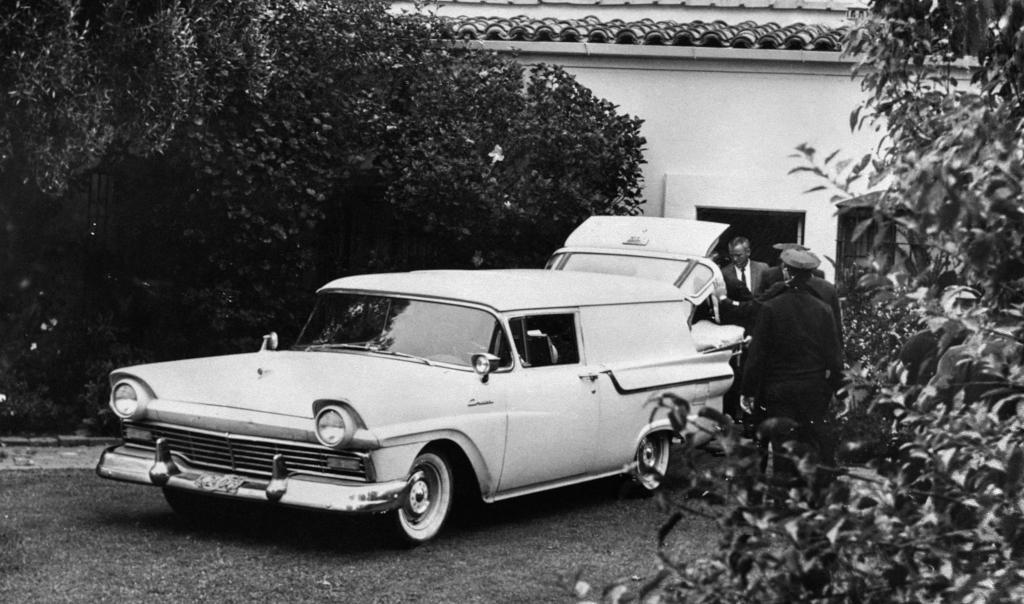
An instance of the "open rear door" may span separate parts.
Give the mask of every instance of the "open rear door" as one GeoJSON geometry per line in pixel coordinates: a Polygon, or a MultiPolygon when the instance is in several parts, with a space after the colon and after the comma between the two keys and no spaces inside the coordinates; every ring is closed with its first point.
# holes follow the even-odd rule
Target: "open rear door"
{"type": "Polygon", "coordinates": [[[684,219],[638,216],[594,216],[589,218],[573,231],[566,240],[564,248],[601,248],[684,255],[705,258],[714,250],[720,236],[729,228],[728,224],[713,222],[684,219]]]}

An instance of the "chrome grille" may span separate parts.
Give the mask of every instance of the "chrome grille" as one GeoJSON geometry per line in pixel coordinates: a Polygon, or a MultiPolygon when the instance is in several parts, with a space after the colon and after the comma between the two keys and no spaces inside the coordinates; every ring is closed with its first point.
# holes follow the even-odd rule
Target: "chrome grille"
{"type": "Polygon", "coordinates": [[[122,437],[128,442],[154,446],[157,439],[165,438],[171,452],[184,458],[190,465],[200,468],[268,478],[272,472],[272,461],[275,455],[281,454],[289,471],[363,481],[368,481],[366,454],[349,451],[335,451],[316,445],[286,441],[280,441],[159,424],[146,424],[131,422],[122,422],[122,437]],[[138,439],[139,431],[150,434],[152,438],[147,441],[138,439]],[[129,438],[129,427],[133,432],[129,438]]]}

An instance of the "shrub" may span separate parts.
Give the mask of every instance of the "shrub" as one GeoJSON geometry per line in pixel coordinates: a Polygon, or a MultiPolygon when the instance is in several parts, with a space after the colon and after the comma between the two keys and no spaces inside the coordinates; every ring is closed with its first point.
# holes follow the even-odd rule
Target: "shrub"
{"type": "Polygon", "coordinates": [[[10,238],[0,265],[0,378],[35,396],[50,396],[70,416],[93,415],[102,387],[95,382],[111,360],[166,359],[254,349],[261,333],[277,328],[286,343],[298,332],[315,287],[334,277],[371,270],[540,264],[578,222],[592,213],[634,213],[639,205],[643,137],[638,119],[621,115],[558,68],[540,65],[527,73],[516,61],[450,44],[440,20],[392,14],[382,0],[151,3],[47,1],[0,6],[0,173],[0,217],[10,238]],[[37,340],[36,325],[52,317],[59,320],[58,336],[37,340]],[[110,181],[116,194],[107,199],[99,183],[110,181]],[[90,332],[79,324],[109,326],[106,333],[90,332]],[[42,361],[68,364],[50,374],[42,361]]]}
{"type": "MultiPolygon", "coordinates": [[[[809,164],[796,169],[827,177],[846,207],[871,208],[861,233],[873,222],[878,233],[870,269],[857,283],[868,293],[893,300],[897,306],[875,306],[878,317],[856,312],[847,319],[861,321],[863,341],[854,340],[846,351],[857,364],[847,388],[870,413],[884,414],[897,420],[897,445],[884,454],[868,451],[874,473],[849,473],[820,465],[811,451],[792,441],[777,452],[796,462],[794,477],[759,471],[761,452],[737,440],[732,427],[724,424],[726,460],[723,470],[694,468],[686,479],[690,500],[663,502],[672,515],[659,533],[659,543],[686,514],[707,513],[693,501],[701,496],[724,502],[722,554],[684,566],[659,549],[663,568],[637,591],[624,584],[609,586],[610,600],[652,600],[687,602],[1006,602],[1024,600],[1024,343],[1024,245],[1024,196],[1020,121],[1024,114],[1024,45],[1024,1],[1002,3],[888,0],[873,3],[871,16],[853,29],[847,41],[869,99],[851,115],[851,123],[874,122],[888,137],[878,156],[817,164],[812,148],[802,148],[809,164]],[[929,316],[967,335],[962,343],[941,349],[935,375],[923,387],[898,380],[896,346],[915,316],[929,316]],[[978,309],[966,314],[940,315],[934,276],[951,272],[959,283],[979,284],[984,294],[978,309]],[[878,193],[852,200],[851,184],[866,176],[878,193]],[[967,57],[977,57],[971,86],[961,86],[959,71],[967,57]]],[[[792,426],[770,418],[758,429],[781,436],[792,426]]],[[[847,456],[864,451],[867,442],[852,441],[839,444],[847,456]]]]}
{"type": "Polygon", "coordinates": [[[914,333],[922,328],[921,316],[917,308],[901,296],[896,296],[887,291],[880,292],[848,287],[849,294],[844,298],[842,307],[845,339],[844,344],[844,355],[847,364],[861,369],[873,377],[875,371],[897,355],[904,342],[914,333]]]}
{"type": "Polygon", "coordinates": [[[6,381],[4,395],[0,401],[0,414],[2,433],[15,434],[54,433],[54,426],[62,428],[67,426],[67,413],[54,403],[49,391],[44,387],[33,389],[24,382],[16,381],[6,381]]]}
{"type": "MultiPolygon", "coordinates": [[[[685,483],[680,490],[686,497],[674,501],[658,496],[669,517],[658,533],[658,556],[663,568],[638,584],[628,580],[604,587],[612,602],[644,601],[722,603],[820,601],[832,602],[1019,601],[1024,595],[1024,511],[1019,504],[1024,482],[1024,404],[1024,388],[975,399],[965,396],[971,384],[961,383],[945,396],[930,397],[916,409],[901,408],[898,414],[906,440],[891,458],[875,457],[873,473],[846,473],[818,464],[813,453],[792,442],[776,453],[793,459],[798,474],[790,476],[760,470],[763,453],[741,438],[729,421],[721,424],[725,463],[711,467],[698,461],[693,449],[684,450],[685,483]],[[689,515],[706,516],[718,507],[723,532],[720,555],[688,564],[679,562],[665,545],[672,529],[689,515]]],[[[1020,344],[1012,343],[995,353],[1004,362],[985,367],[999,375],[1005,368],[1020,373],[1020,344]]],[[[758,429],[769,436],[789,430],[786,421],[768,419],[758,429]]],[[[895,403],[890,390],[876,402],[895,403]]],[[[576,585],[576,593],[590,593],[589,584],[576,585]]],[[[989,346],[980,338],[967,346],[989,346]]],[[[844,443],[848,453],[860,443],[844,443]]]]}
{"type": "Polygon", "coordinates": [[[6,395],[5,421],[0,422],[0,433],[70,433],[79,428],[85,428],[94,433],[111,433],[115,426],[106,403],[109,393],[106,377],[113,368],[142,362],[146,358],[144,353],[123,342],[128,339],[114,324],[110,317],[97,317],[92,320],[44,321],[26,351],[17,357],[0,381],[0,391],[6,395]]]}
{"type": "Polygon", "coordinates": [[[833,402],[831,411],[835,420],[837,438],[841,441],[855,441],[860,443],[856,451],[839,450],[838,461],[845,463],[860,463],[885,453],[893,443],[893,416],[870,404],[877,392],[877,380],[882,376],[888,377],[891,369],[890,359],[895,359],[903,343],[920,328],[919,313],[907,300],[888,291],[867,291],[856,287],[856,276],[844,287],[848,294],[843,300],[844,354],[848,365],[846,390],[843,396],[833,402]]]}

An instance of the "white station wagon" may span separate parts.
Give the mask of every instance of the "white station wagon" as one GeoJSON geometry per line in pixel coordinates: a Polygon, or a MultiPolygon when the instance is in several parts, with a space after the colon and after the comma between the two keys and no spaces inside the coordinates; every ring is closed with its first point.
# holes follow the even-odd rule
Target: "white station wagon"
{"type": "Polygon", "coordinates": [[[161,487],[171,507],[181,514],[202,514],[211,497],[344,512],[388,512],[401,536],[414,544],[434,538],[449,515],[456,492],[490,502],[618,474],[632,475],[642,489],[657,489],[668,464],[673,429],[666,410],[647,404],[652,395],[671,392],[690,401],[693,414],[705,406],[720,410],[722,395],[733,380],[728,351],[698,353],[687,325],[689,306],[674,286],[652,280],[592,273],[543,270],[497,270],[489,271],[430,271],[354,276],[336,280],[319,289],[315,308],[293,347],[276,351],[276,335],[266,336],[260,352],[135,366],[111,372],[111,407],[122,419],[123,444],[106,449],[96,468],[101,477],[161,487]]]}

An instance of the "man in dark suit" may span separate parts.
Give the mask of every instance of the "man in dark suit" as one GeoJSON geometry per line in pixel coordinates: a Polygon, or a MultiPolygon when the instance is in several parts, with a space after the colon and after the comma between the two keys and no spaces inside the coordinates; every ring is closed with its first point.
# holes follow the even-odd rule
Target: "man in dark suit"
{"type": "Polygon", "coordinates": [[[745,237],[736,237],[729,242],[729,250],[731,262],[722,267],[722,273],[725,281],[727,297],[731,300],[737,302],[746,302],[753,298],[754,293],[761,291],[764,273],[769,268],[766,263],[750,260],[750,241],[745,237]]]}
{"type": "Polygon", "coordinates": [[[832,463],[834,448],[828,427],[828,406],[831,398],[842,383],[842,361],[836,322],[828,305],[812,292],[808,283],[820,260],[810,252],[790,249],[782,252],[783,270],[786,281],[777,294],[760,302],[750,345],[744,365],[742,384],[742,406],[749,414],[756,407],[767,417],[786,417],[798,423],[797,439],[817,449],[825,464],[832,463]]]}
{"type": "MultiPolygon", "coordinates": [[[[720,301],[719,310],[722,323],[742,326],[748,332],[752,327],[757,305],[752,294],[760,288],[763,275],[768,265],[762,262],[750,260],[750,241],[744,237],[737,237],[728,242],[731,262],[722,268],[722,274],[725,281],[726,298],[720,301]]],[[[739,378],[742,376],[743,354],[732,357],[731,362],[737,378],[723,397],[723,411],[737,421],[741,421],[739,378]]]]}

